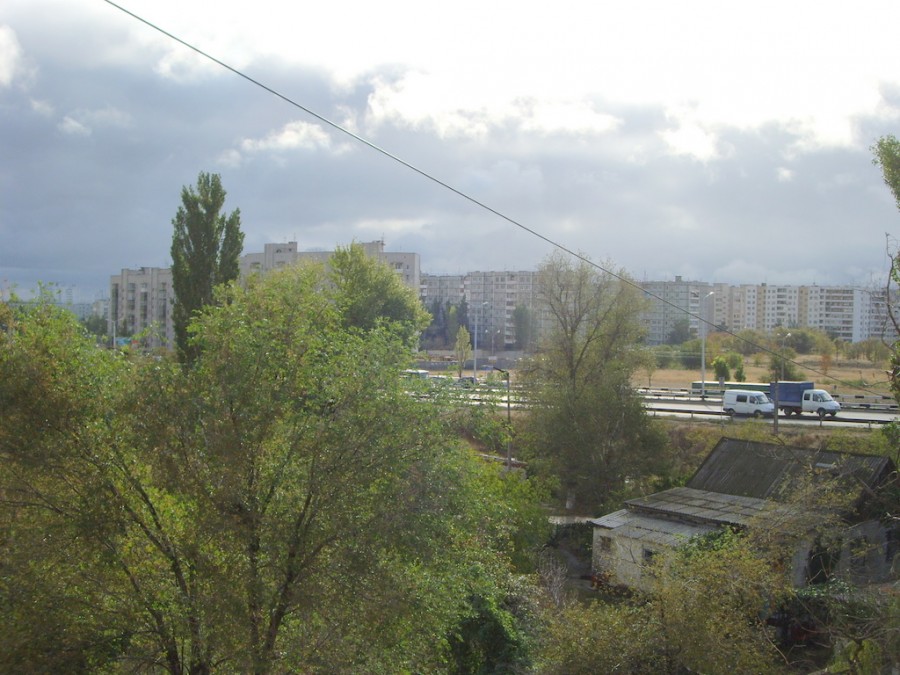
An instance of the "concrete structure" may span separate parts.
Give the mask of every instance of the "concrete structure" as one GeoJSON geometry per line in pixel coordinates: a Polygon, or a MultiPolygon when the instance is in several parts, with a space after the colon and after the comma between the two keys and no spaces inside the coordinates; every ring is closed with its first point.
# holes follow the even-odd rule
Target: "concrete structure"
{"type": "MultiPolygon", "coordinates": [[[[642,315],[648,345],[666,344],[676,325],[687,320],[690,334],[699,338],[701,317],[707,320],[709,333],[720,327],[735,333],[748,329],[769,333],[781,328],[806,327],[821,330],[838,339],[853,343],[875,337],[892,343],[898,336],[888,318],[886,290],[855,287],[752,285],[728,285],[686,280],[679,276],[672,281],[646,281],[640,284],[650,305],[642,315]]],[[[421,274],[419,253],[385,251],[384,241],[361,243],[366,253],[387,263],[420,297],[427,309],[436,303],[458,305],[465,299],[469,310],[469,328],[472,332],[477,314],[480,351],[508,349],[517,343],[514,313],[519,305],[529,310],[533,337],[538,337],[550,324],[539,300],[538,271],[478,271],[454,275],[421,274]]],[[[155,346],[160,339],[171,346],[171,275],[166,279],[161,268],[126,270],[111,279],[110,327],[114,320],[120,331],[139,332],[153,325],[161,337],[148,340],[155,346]],[[153,296],[156,304],[143,305],[143,292],[153,296]],[[128,300],[129,284],[134,284],[134,298],[128,300]],[[169,304],[159,304],[162,296],[169,304]]],[[[242,255],[240,262],[241,276],[266,272],[309,259],[327,264],[333,251],[299,251],[297,242],[267,243],[263,251],[242,255]]]]}
{"type": "Polygon", "coordinates": [[[712,291],[706,310],[711,331],[720,326],[734,333],[749,329],[771,334],[780,328],[809,328],[823,331],[834,338],[849,342],[857,342],[874,338],[892,342],[898,337],[887,315],[887,292],[883,289],[870,289],[861,287],[752,285],[709,284],[676,277],[674,281],[649,281],[641,284],[650,303],[650,309],[644,313],[642,319],[647,329],[647,343],[651,345],[665,344],[677,321],[687,318],[692,335],[699,336],[700,300],[712,291]]]}
{"type": "MultiPolygon", "coordinates": [[[[107,318],[110,335],[117,337],[124,335],[140,335],[138,342],[145,348],[153,349],[163,347],[174,348],[174,330],[172,307],[175,299],[171,268],[143,267],[135,270],[125,269],[110,279],[110,298],[107,318]]],[[[298,251],[296,242],[265,244],[264,251],[242,255],[239,264],[241,276],[245,278],[250,274],[263,273],[306,260],[315,260],[327,264],[332,251],[298,251]]],[[[385,262],[393,268],[406,285],[418,292],[420,285],[420,269],[419,254],[385,252],[383,240],[361,244],[366,253],[385,262]]]]}
{"type": "Polygon", "coordinates": [[[726,528],[784,528],[788,522],[796,523],[802,543],[794,552],[791,573],[792,582],[797,586],[826,580],[821,575],[835,576],[857,584],[895,580],[900,549],[900,525],[881,519],[882,513],[859,516],[868,511],[866,504],[877,504],[876,493],[895,478],[896,467],[888,457],[818,450],[723,438],[684,487],[673,488],[659,493],[627,501],[623,509],[594,520],[592,566],[593,572],[613,584],[650,591],[654,580],[646,565],[663,551],[686,544],[690,539],[726,528]],[[824,485],[833,482],[857,497],[852,509],[843,515],[842,548],[836,559],[829,555],[830,568],[822,568],[824,553],[814,546],[815,534],[808,528],[823,520],[822,506],[789,502],[799,484],[824,485]]]}
{"type": "MultiPolygon", "coordinates": [[[[676,276],[674,281],[647,282],[640,284],[649,302],[649,307],[642,315],[641,319],[647,332],[646,341],[652,345],[665,344],[678,323],[687,320],[690,334],[696,337],[700,335],[700,326],[699,326],[701,303],[714,288],[709,283],[694,281],[684,281],[681,276],[676,276]]],[[[716,316],[709,317],[714,321],[716,316]]]]}
{"type": "MultiPolygon", "coordinates": [[[[241,277],[245,277],[253,273],[264,273],[288,265],[304,261],[316,261],[326,264],[334,251],[298,251],[297,242],[266,244],[263,252],[246,254],[241,257],[240,264],[241,277]]],[[[402,252],[388,252],[384,250],[385,245],[383,241],[375,241],[361,244],[366,254],[381,260],[390,266],[401,278],[405,284],[419,293],[421,280],[420,257],[418,253],[402,252]]]]}
{"type": "Polygon", "coordinates": [[[537,271],[477,271],[462,275],[423,275],[420,293],[420,298],[427,309],[436,303],[458,305],[465,299],[468,308],[469,330],[473,331],[477,320],[479,336],[478,343],[480,353],[512,348],[517,342],[514,314],[517,306],[523,306],[528,309],[537,331],[540,331],[541,311],[537,296],[537,271]]]}
{"type": "Polygon", "coordinates": [[[108,333],[115,338],[124,334],[135,337],[144,348],[154,349],[164,347],[172,348],[174,344],[174,326],[172,318],[172,306],[175,298],[172,282],[172,273],[170,268],[143,267],[139,269],[123,269],[120,274],[111,277],[108,322],[108,333]]]}

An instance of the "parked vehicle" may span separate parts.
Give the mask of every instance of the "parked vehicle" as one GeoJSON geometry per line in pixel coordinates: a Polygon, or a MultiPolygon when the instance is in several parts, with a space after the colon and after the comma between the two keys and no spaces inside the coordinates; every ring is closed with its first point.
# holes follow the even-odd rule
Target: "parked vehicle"
{"type": "Polygon", "coordinates": [[[841,409],[840,403],[836,402],[826,390],[816,389],[812,381],[801,382],[781,381],[771,383],[769,395],[776,402],[779,409],[787,416],[794,414],[799,415],[805,412],[811,412],[817,414],[821,419],[827,415],[834,417],[841,409]]]}
{"type": "Polygon", "coordinates": [[[756,417],[772,417],[775,413],[774,405],[770,400],[766,393],[762,391],[726,390],[723,394],[723,411],[730,415],[752,415],[756,417]]]}

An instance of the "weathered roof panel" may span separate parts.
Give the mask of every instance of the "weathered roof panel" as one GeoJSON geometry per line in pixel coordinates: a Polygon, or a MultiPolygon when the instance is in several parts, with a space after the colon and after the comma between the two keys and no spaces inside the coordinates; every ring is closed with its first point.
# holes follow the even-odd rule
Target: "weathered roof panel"
{"type": "Polygon", "coordinates": [[[682,545],[695,536],[703,535],[715,531],[718,527],[713,524],[692,523],[658,518],[638,512],[630,511],[626,509],[602,517],[592,521],[596,526],[608,529],[612,535],[618,538],[625,538],[643,542],[657,547],[682,545]]]}
{"type": "Polygon", "coordinates": [[[722,438],[687,484],[692,489],[763,499],[781,499],[798,478],[808,472],[835,477],[845,476],[869,486],[874,486],[892,469],[890,458],[819,450],[726,438],[722,438]]]}
{"type": "Polygon", "coordinates": [[[679,518],[701,523],[738,525],[745,526],[755,519],[766,517],[780,510],[778,506],[762,499],[706,491],[685,487],[678,487],[645,497],[630,500],[625,503],[629,510],[655,516],[679,518]]]}

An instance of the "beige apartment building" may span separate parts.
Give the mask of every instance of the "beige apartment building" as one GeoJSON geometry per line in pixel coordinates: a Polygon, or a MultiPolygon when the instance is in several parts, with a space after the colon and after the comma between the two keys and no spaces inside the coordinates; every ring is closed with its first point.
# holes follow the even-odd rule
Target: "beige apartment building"
{"type": "MultiPolygon", "coordinates": [[[[110,334],[115,337],[136,336],[135,341],[144,348],[153,349],[164,347],[174,348],[174,330],[172,307],[175,298],[170,268],[143,267],[135,270],[125,269],[110,279],[110,305],[107,317],[110,334]]],[[[326,264],[332,251],[298,251],[296,242],[266,244],[262,252],[245,254],[241,257],[239,265],[241,277],[245,278],[251,274],[266,272],[303,261],[316,260],[326,264]]],[[[418,292],[421,279],[419,253],[385,252],[383,240],[361,244],[366,253],[387,263],[402,279],[405,284],[418,292]]]]}
{"type": "Polygon", "coordinates": [[[142,267],[138,269],[122,269],[121,273],[111,277],[108,322],[109,333],[121,344],[129,338],[145,348],[154,349],[165,347],[171,348],[174,344],[174,325],[172,319],[172,305],[174,301],[171,268],[142,267]]]}
{"type": "MultiPolygon", "coordinates": [[[[317,261],[327,265],[333,251],[329,250],[317,251],[298,251],[297,242],[265,244],[263,252],[245,254],[240,259],[240,274],[245,278],[252,273],[264,273],[285,266],[304,261],[317,261]]],[[[375,241],[361,244],[366,254],[387,263],[403,280],[404,284],[418,292],[420,287],[421,274],[420,267],[420,257],[418,253],[404,252],[386,252],[384,241],[375,241]]]]}
{"type": "Polygon", "coordinates": [[[674,281],[645,282],[641,284],[650,300],[650,308],[643,315],[649,345],[664,344],[678,321],[687,317],[692,335],[700,335],[699,328],[701,317],[707,320],[710,332],[720,327],[735,333],[748,329],[769,333],[794,327],[821,330],[834,338],[848,342],[857,342],[872,338],[893,341],[897,337],[887,313],[887,292],[883,289],[836,286],[745,285],[710,284],[703,282],[684,281],[678,276],[674,281]]]}
{"type": "MultiPolygon", "coordinates": [[[[875,337],[891,341],[898,338],[888,317],[887,290],[847,286],[733,285],[687,280],[677,275],[672,281],[647,281],[639,283],[649,304],[640,317],[646,328],[646,342],[650,345],[665,344],[678,324],[686,321],[690,335],[698,336],[721,328],[736,333],[750,328],[767,334],[782,328],[806,327],[826,332],[834,338],[853,343],[875,337]]],[[[436,303],[458,305],[465,299],[468,306],[469,330],[478,329],[479,350],[502,351],[517,343],[514,313],[519,305],[527,308],[534,337],[548,329],[548,319],[538,299],[538,272],[533,270],[505,271],[479,271],[454,275],[421,274],[419,253],[385,251],[384,241],[361,243],[366,253],[387,263],[409,287],[416,290],[427,309],[436,303]]],[[[172,305],[174,298],[170,268],[142,268],[133,270],[125,269],[111,278],[108,321],[112,335],[140,335],[141,343],[150,349],[174,344],[172,305]]],[[[332,251],[299,251],[297,242],[267,243],[263,251],[242,255],[239,268],[243,278],[312,259],[327,264],[332,251]]]]}

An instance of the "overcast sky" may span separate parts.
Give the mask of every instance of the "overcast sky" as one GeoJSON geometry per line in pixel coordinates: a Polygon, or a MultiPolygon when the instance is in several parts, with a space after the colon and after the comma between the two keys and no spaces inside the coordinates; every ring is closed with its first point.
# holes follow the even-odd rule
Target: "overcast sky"
{"type": "MultiPolygon", "coordinates": [[[[119,0],[121,6],[530,229],[642,280],[690,279],[724,283],[879,284],[887,271],[886,235],[900,236],[900,215],[872,160],[870,145],[883,134],[900,134],[900,2],[891,1],[621,2],[397,2],[287,3],[282,0],[119,0]]],[[[0,281],[24,294],[43,281],[74,288],[77,299],[108,293],[109,277],[124,268],[170,265],[171,224],[184,185],[193,184],[200,171],[220,173],[228,194],[226,209],[241,208],[246,252],[261,251],[266,242],[297,241],[301,251],[384,238],[387,250],[420,252],[424,273],[533,269],[552,251],[551,245],[399,164],[147,26],[103,0],[3,0],[0,4],[0,281]]]]}

